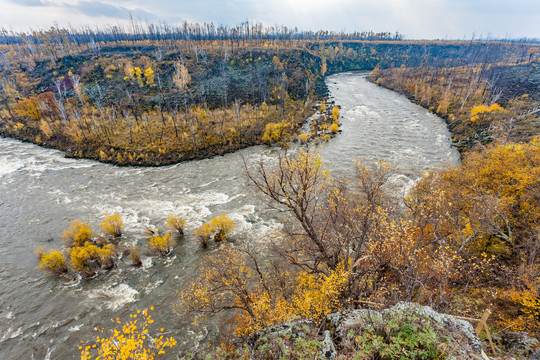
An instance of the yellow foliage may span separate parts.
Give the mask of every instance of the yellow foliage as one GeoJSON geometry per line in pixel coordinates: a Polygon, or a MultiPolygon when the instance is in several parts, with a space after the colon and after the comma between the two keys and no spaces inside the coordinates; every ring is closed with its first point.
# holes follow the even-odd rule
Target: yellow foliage
{"type": "Polygon", "coordinates": [[[13,131],[15,131],[16,132],[25,127],[26,126],[22,123],[18,122],[13,125],[13,131]]]}
{"type": "Polygon", "coordinates": [[[210,224],[211,229],[215,232],[214,239],[216,241],[221,241],[225,240],[228,234],[233,231],[234,227],[234,222],[226,215],[221,215],[211,219],[210,224]]]}
{"type": "Polygon", "coordinates": [[[333,123],[330,127],[329,130],[333,133],[335,133],[339,131],[339,125],[337,123],[333,123]]]}
{"type": "Polygon", "coordinates": [[[380,75],[381,77],[382,72],[378,63],[377,66],[372,70],[371,75],[373,78],[378,79],[380,75]]]}
{"type": "Polygon", "coordinates": [[[99,159],[103,161],[106,160],[110,159],[110,156],[105,153],[104,151],[100,150],[99,153],[99,159]]]}
{"type": "MultiPolygon", "coordinates": [[[[95,345],[79,346],[79,350],[81,350],[81,360],[101,359],[104,360],[126,360],[130,359],[141,360],[153,360],[160,357],[166,353],[166,349],[174,347],[178,342],[172,337],[168,338],[158,334],[155,336],[150,335],[149,326],[154,323],[147,309],[144,309],[140,318],[141,310],[134,314],[130,315],[131,320],[122,325],[121,329],[110,329],[110,337],[103,337],[97,336],[95,345]]],[[[117,318],[115,323],[120,324],[120,320],[117,318]]],[[[163,333],[164,329],[160,329],[159,332],[163,333]]],[[[153,310],[153,306],[149,309],[153,310]]]]}
{"type": "Polygon", "coordinates": [[[78,220],[74,220],[71,224],[70,228],[64,231],[61,237],[65,240],[66,246],[73,247],[85,245],[84,243],[92,240],[93,234],[89,224],[82,222],[78,220]]]}
{"type": "Polygon", "coordinates": [[[54,134],[48,122],[44,120],[40,120],[39,124],[39,128],[46,138],[49,138],[53,136],[54,134]]]}
{"type": "Polygon", "coordinates": [[[103,221],[99,224],[105,234],[113,237],[118,238],[122,235],[124,224],[122,218],[120,214],[114,214],[110,215],[105,212],[103,221]]]}
{"type": "Polygon", "coordinates": [[[146,77],[146,84],[150,86],[152,86],[154,83],[154,79],[155,77],[154,72],[151,67],[149,67],[145,70],[144,75],[145,79],[146,77]]]}
{"type": "Polygon", "coordinates": [[[140,77],[142,74],[142,72],[140,68],[139,67],[136,67],[129,69],[129,73],[133,76],[136,77],[140,77]]]}
{"type": "Polygon", "coordinates": [[[320,273],[316,274],[308,272],[301,272],[296,279],[297,282],[295,290],[291,299],[290,308],[292,314],[301,318],[320,319],[330,313],[341,310],[343,303],[342,293],[346,288],[351,273],[349,269],[347,271],[343,262],[337,266],[335,270],[330,270],[328,274],[320,273]]]}
{"type": "Polygon", "coordinates": [[[495,195],[499,195],[511,201],[517,201],[516,196],[521,195],[525,190],[535,188],[540,181],[540,148],[529,144],[510,144],[495,146],[480,154],[471,154],[466,160],[463,170],[463,174],[474,184],[483,190],[495,195]]]}
{"type": "MultiPolygon", "coordinates": [[[[540,205],[536,199],[540,183],[540,147],[529,144],[511,144],[493,146],[480,153],[471,153],[464,161],[461,167],[445,170],[436,175],[430,175],[420,182],[412,193],[421,194],[422,202],[430,207],[423,207],[421,211],[426,214],[431,213],[440,230],[451,234],[451,239],[475,253],[486,252],[490,255],[510,255],[509,251],[520,251],[515,241],[526,243],[533,240],[534,236],[529,229],[534,229],[540,221],[540,205]]],[[[516,254],[518,258],[523,257],[516,254]]]]}
{"type": "Polygon", "coordinates": [[[101,248],[93,244],[87,242],[82,246],[78,246],[69,250],[71,266],[77,271],[83,275],[91,275],[95,274],[96,270],[101,267],[109,268],[114,265],[113,259],[115,252],[115,247],[111,244],[106,244],[101,248]]]}
{"type": "Polygon", "coordinates": [[[321,69],[320,71],[322,76],[324,76],[326,74],[327,70],[327,63],[325,58],[323,56],[321,65],[321,69]]]}
{"type": "Polygon", "coordinates": [[[480,120],[490,113],[495,111],[499,111],[504,109],[502,107],[495,103],[490,106],[482,105],[480,105],[476,106],[471,109],[471,116],[470,121],[474,123],[480,120]]]}
{"type": "Polygon", "coordinates": [[[198,237],[200,241],[202,246],[205,247],[207,246],[210,240],[213,235],[214,231],[213,227],[208,223],[204,223],[193,232],[194,235],[198,237]]]}
{"type": "Polygon", "coordinates": [[[186,90],[188,84],[191,80],[191,76],[189,74],[187,67],[182,64],[178,62],[175,65],[175,72],[173,76],[173,81],[176,86],[181,90],[186,90]]]}
{"type": "Polygon", "coordinates": [[[66,260],[64,255],[61,251],[57,250],[50,250],[47,252],[43,249],[38,248],[36,251],[36,255],[38,256],[40,263],[38,268],[54,274],[59,274],[64,273],[68,271],[66,260]]]}
{"type": "Polygon", "coordinates": [[[38,98],[34,97],[32,97],[22,100],[15,105],[14,109],[16,113],[20,116],[25,116],[35,120],[35,119],[39,119],[42,115],[42,111],[40,107],[40,103],[38,98]]]}
{"type": "Polygon", "coordinates": [[[206,247],[212,236],[216,242],[222,241],[226,239],[227,235],[234,229],[234,222],[226,215],[221,215],[211,219],[210,222],[205,223],[198,228],[194,231],[194,235],[199,237],[202,246],[206,247]]]}
{"type": "Polygon", "coordinates": [[[198,120],[202,122],[206,122],[208,119],[208,113],[199,105],[197,105],[193,110],[194,115],[198,118],[198,120]]]}
{"type": "Polygon", "coordinates": [[[184,233],[184,229],[186,225],[186,221],[181,217],[173,214],[170,214],[167,219],[166,224],[169,229],[176,231],[179,235],[183,235],[184,233]]]}
{"type": "Polygon", "coordinates": [[[140,87],[143,87],[144,83],[142,79],[142,74],[143,74],[142,70],[138,67],[133,67],[135,68],[127,68],[128,74],[129,77],[136,80],[140,87]]]}
{"type": "Polygon", "coordinates": [[[265,131],[263,135],[262,140],[267,143],[273,143],[281,141],[286,140],[287,135],[287,131],[291,125],[283,121],[279,123],[268,123],[265,128],[265,131]]]}
{"type": "Polygon", "coordinates": [[[170,233],[163,235],[157,235],[152,237],[148,240],[149,242],[150,251],[155,253],[159,253],[161,255],[165,255],[169,254],[172,250],[175,244],[175,240],[172,238],[170,233]]]}
{"type": "Polygon", "coordinates": [[[333,108],[332,114],[333,120],[335,123],[338,119],[340,115],[340,112],[339,107],[335,106],[333,108]]]}
{"type": "Polygon", "coordinates": [[[284,69],[283,65],[280,60],[277,56],[274,56],[272,60],[274,67],[276,71],[283,71],[284,69]]]}
{"type": "Polygon", "coordinates": [[[242,252],[231,246],[227,245],[220,249],[219,253],[205,258],[204,265],[201,275],[192,283],[190,287],[182,292],[182,304],[187,311],[203,311],[216,312],[224,306],[236,308],[238,312],[236,319],[237,325],[235,333],[241,336],[249,335],[265,327],[296,318],[307,318],[320,319],[330,313],[341,309],[345,300],[342,296],[350,276],[350,270],[346,270],[343,263],[339,264],[335,270],[315,274],[305,271],[295,275],[284,272],[279,273],[280,278],[275,282],[267,280],[273,276],[260,271],[260,269],[251,265],[248,257],[242,252]]]}
{"type": "Polygon", "coordinates": [[[499,325],[505,328],[509,326],[513,332],[514,331],[540,332],[540,322],[537,320],[540,319],[540,298],[537,289],[518,290],[514,289],[511,289],[503,292],[501,298],[511,302],[519,309],[519,315],[509,317],[504,313],[499,325]]]}
{"type": "Polygon", "coordinates": [[[104,69],[104,73],[107,74],[111,74],[109,73],[113,72],[117,70],[117,68],[114,64],[110,64],[104,69]]]}
{"type": "Polygon", "coordinates": [[[309,138],[307,134],[303,133],[299,135],[298,138],[302,143],[307,143],[307,142],[309,138]]]}

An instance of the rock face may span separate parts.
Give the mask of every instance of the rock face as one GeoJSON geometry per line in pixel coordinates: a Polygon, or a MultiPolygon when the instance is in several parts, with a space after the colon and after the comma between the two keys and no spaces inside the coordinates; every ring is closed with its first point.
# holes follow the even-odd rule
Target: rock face
{"type": "MultiPolygon", "coordinates": [[[[327,315],[327,328],[332,331],[335,339],[341,343],[345,343],[351,340],[351,334],[362,336],[366,331],[374,333],[378,332],[385,337],[391,336],[391,331],[383,330],[392,322],[400,322],[405,329],[414,323],[421,325],[416,331],[420,329],[432,328],[439,338],[444,339],[444,346],[440,348],[448,359],[481,359],[482,346],[472,326],[469,322],[455,318],[451,315],[441,314],[429,307],[407,302],[401,302],[392,307],[381,311],[367,310],[354,310],[327,315]]],[[[426,339],[433,334],[426,332],[426,339]]],[[[396,327],[397,332],[401,331],[396,327]]]]}
{"type": "Polygon", "coordinates": [[[401,302],[394,306],[381,311],[367,310],[350,310],[328,315],[325,322],[320,326],[309,320],[304,320],[286,323],[268,328],[257,333],[251,338],[252,359],[296,359],[300,358],[336,360],[345,359],[433,359],[438,358],[462,360],[471,359],[487,359],[481,355],[482,346],[472,326],[469,322],[436,312],[432,308],[412,303],[401,302]]]}

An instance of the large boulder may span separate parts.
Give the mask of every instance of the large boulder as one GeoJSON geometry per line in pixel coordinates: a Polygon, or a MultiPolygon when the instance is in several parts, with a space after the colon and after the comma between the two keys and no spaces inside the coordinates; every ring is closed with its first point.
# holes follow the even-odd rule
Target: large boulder
{"type": "Polygon", "coordinates": [[[381,311],[369,310],[354,310],[328,315],[326,328],[331,331],[333,336],[339,344],[338,348],[340,353],[352,354],[359,351],[367,352],[372,351],[371,357],[381,357],[381,353],[399,352],[401,346],[404,351],[409,351],[408,356],[420,358],[426,354],[436,353],[444,354],[444,358],[452,359],[482,359],[482,346],[472,326],[469,322],[455,318],[450,315],[438,313],[429,307],[407,302],[401,302],[392,307],[381,311]]]}

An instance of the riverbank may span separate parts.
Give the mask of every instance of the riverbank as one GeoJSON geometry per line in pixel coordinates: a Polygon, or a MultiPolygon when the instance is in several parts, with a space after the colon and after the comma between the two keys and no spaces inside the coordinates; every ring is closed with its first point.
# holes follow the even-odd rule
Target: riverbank
{"type": "Polygon", "coordinates": [[[452,135],[452,143],[462,154],[477,146],[483,146],[493,142],[529,142],[540,134],[540,123],[538,116],[540,109],[540,76],[539,59],[528,62],[495,66],[480,64],[476,66],[448,67],[395,68],[383,69],[377,68],[368,76],[369,81],[404,95],[413,102],[427,109],[445,120],[452,135]]]}
{"type": "MultiPolygon", "coordinates": [[[[26,124],[23,132],[20,127],[14,132],[13,127],[5,126],[0,129],[0,135],[35,144],[47,148],[63,151],[68,158],[81,159],[89,159],[120,166],[161,166],[174,164],[185,161],[205,159],[233,152],[252,146],[275,143],[285,142],[296,136],[306,120],[315,114],[314,103],[302,105],[288,106],[286,120],[275,122],[279,117],[277,107],[267,107],[266,113],[261,116],[259,123],[255,123],[230,129],[227,134],[217,135],[217,129],[203,130],[196,134],[191,131],[183,124],[175,124],[168,122],[160,129],[153,129],[152,132],[159,132],[161,140],[152,142],[146,145],[136,143],[132,141],[126,141],[125,137],[139,137],[147,135],[139,132],[130,134],[128,129],[119,129],[116,136],[104,139],[88,135],[84,138],[77,137],[77,141],[65,135],[58,136],[54,135],[46,139],[42,139],[42,134],[30,125],[26,124]],[[277,136],[269,138],[270,131],[265,127],[271,124],[278,124],[282,127],[277,136]],[[242,138],[241,133],[248,135],[242,138]]],[[[232,122],[232,110],[205,111],[202,116],[212,119],[220,115],[229,116],[232,122]]],[[[239,116],[241,122],[250,118],[250,114],[242,112],[239,116]]],[[[328,123],[331,116],[324,114],[321,125],[328,123]]]]}

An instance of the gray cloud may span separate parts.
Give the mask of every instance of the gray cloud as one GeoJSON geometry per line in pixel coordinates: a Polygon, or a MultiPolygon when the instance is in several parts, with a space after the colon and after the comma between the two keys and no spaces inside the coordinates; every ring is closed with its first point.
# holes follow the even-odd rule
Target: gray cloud
{"type": "Polygon", "coordinates": [[[179,23],[185,20],[230,25],[236,25],[246,20],[260,21],[267,25],[279,25],[306,30],[362,31],[366,30],[400,32],[411,38],[446,38],[451,39],[490,34],[495,37],[515,36],[540,37],[540,0],[430,0],[244,0],[155,0],[151,2],[142,0],[0,0],[0,23],[19,28],[26,28],[39,25],[45,27],[57,21],[60,25],[67,22],[77,25],[116,23],[125,23],[131,16],[157,22],[179,23]]]}
{"type": "Polygon", "coordinates": [[[125,19],[132,15],[137,18],[139,17],[145,19],[156,19],[157,16],[140,8],[130,9],[125,7],[112,5],[98,1],[82,1],[75,4],[63,4],[63,7],[74,10],[89,17],[105,17],[121,19],[125,19]]]}
{"type": "Polygon", "coordinates": [[[41,0],[8,0],[11,2],[15,4],[32,7],[41,6],[45,6],[46,4],[41,0]]]}

